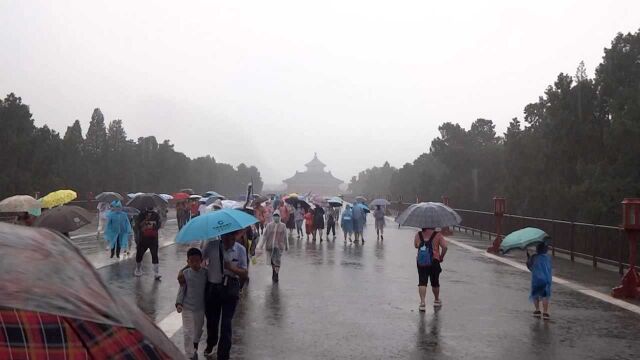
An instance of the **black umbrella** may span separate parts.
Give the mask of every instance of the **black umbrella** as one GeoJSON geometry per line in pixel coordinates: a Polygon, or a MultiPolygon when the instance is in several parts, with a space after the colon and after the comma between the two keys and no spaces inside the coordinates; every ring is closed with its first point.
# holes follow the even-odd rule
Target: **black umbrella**
{"type": "Polygon", "coordinates": [[[136,196],[132,199],[125,205],[128,207],[132,207],[137,209],[142,210],[149,208],[167,207],[167,202],[163,198],[156,194],[152,193],[147,193],[136,196]]]}
{"type": "Polygon", "coordinates": [[[95,201],[96,200],[100,202],[107,202],[109,203],[113,201],[118,200],[122,201],[123,197],[119,194],[114,192],[102,192],[95,197],[95,201]]]}
{"type": "Polygon", "coordinates": [[[86,210],[80,207],[63,205],[46,211],[35,221],[34,226],[39,227],[45,227],[64,233],[74,231],[92,222],[93,216],[86,210]]]}

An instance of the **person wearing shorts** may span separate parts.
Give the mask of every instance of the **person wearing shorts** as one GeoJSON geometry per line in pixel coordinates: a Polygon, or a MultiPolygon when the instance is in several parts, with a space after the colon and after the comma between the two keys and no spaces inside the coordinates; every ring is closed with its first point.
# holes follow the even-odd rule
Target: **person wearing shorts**
{"type": "Polygon", "coordinates": [[[417,266],[419,282],[418,284],[420,300],[419,311],[425,311],[425,303],[428,283],[431,282],[432,291],[434,296],[434,307],[440,307],[442,304],[439,295],[440,285],[439,280],[439,276],[442,271],[441,264],[447,251],[447,247],[445,239],[442,234],[431,228],[424,228],[414,236],[414,248],[419,249],[423,242],[430,243],[433,253],[432,258],[432,262],[430,266],[417,266]]]}

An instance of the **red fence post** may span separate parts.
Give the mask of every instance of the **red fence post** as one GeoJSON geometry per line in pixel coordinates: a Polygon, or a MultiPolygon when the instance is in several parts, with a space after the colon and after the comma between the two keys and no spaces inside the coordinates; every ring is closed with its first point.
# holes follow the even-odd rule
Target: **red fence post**
{"type": "Polygon", "coordinates": [[[629,244],[629,269],[622,279],[621,285],[612,289],[612,296],[619,298],[640,298],[640,278],[636,269],[637,249],[638,234],[640,231],[640,198],[633,199],[629,198],[622,201],[623,209],[623,227],[626,233],[629,244]]]}
{"type": "Polygon", "coordinates": [[[498,254],[500,247],[503,238],[502,235],[502,223],[504,215],[506,212],[506,200],[501,197],[494,197],[494,211],[496,226],[496,237],[492,245],[487,250],[487,252],[494,253],[498,254]]]}

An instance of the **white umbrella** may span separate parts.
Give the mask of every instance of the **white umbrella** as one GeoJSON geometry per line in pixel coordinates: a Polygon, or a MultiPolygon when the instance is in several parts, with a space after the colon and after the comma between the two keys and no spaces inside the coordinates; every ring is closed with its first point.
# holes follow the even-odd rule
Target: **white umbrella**
{"type": "Polygon", "coordinates": [[[159,194],[160,197],[167,201],[174,199],[172,198],[174,197],[168,194],[159,194]]]}
{"type": "Polygon", "coordinates": [[[41,203],[33,197],[26,195],[17,195],[5,199],[0,202],[0,212],[29,212],[30,210],[43,208],[42,207],[41,203]]]}
{"type": "Polygon", "coordinates": [[[372,201],[369,205],[370,209],[371,208],[378,206],[387,206],[391,204],[388,200],[380,198],[372,201]]]}
{"type": "Polygon", "coordinates": [[[452,209],[441,203],[427,202],[417,204],[413,204],[403,212],[396,218],[396,222],[402,226],[410,226],[420,228],[440,228],[458,225],[462,220],[460,216],[452,209]]]}

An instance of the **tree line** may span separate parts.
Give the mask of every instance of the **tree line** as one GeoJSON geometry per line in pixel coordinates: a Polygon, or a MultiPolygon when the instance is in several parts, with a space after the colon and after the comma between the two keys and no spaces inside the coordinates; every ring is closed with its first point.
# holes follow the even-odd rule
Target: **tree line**
{"type": "Polygon", "coordinates": [[[241,164],[236,167],[223,163],[219,163],[210,155],[192,159],[174,149],[174,145],[167,139],[159,143],[154,136],[139,137],[137,141],[127,138],[122,119],[116,119],[106,124],[104,115],[98,107],[93,111],[87,132],[83,134],[81,123],[77,120],[67,128],[64,136],[46,126],[36,127],[28,106],[21,99],[11,92],[0,104],[0,198],[18,194],[46,193],[60,189],[74,189],[82,199],[89,192],[97,194],[103,191],[173,193],[182,188],[192,188],[198,192],[212,190],[232,196],[246,193],[246,185],[253,180],[255,192],[261,191],[263,183],[257,167],[241,164]]]}
{"type": "Polygon", "coordinates": [[[640,197],[640,31],[634,33],[618,34],[604,51],[602,62],[597,66],[594,78],[588,78],[584,63],[580,63],[574,76],[562,72],[537,100],[525,106],[523,119],[513,118],[503,136],[496,134],[494,122],[487,119],[477,119],[467,130],[457,124],[446,122],[439,127],[439,136],[432,141],[428,150],[412,162],[397,169],[386,163],[382,166],[365,170],[352,178],[349,189],[355,193],[407,201],[439,201],[443,195],[449,196],[452,207],[482,210],[493,210],[492,196],[497,195],[507,197],[507,211],[514,214],[616,225],[620,223],[621,200],[626,197],[640,197]]]}

